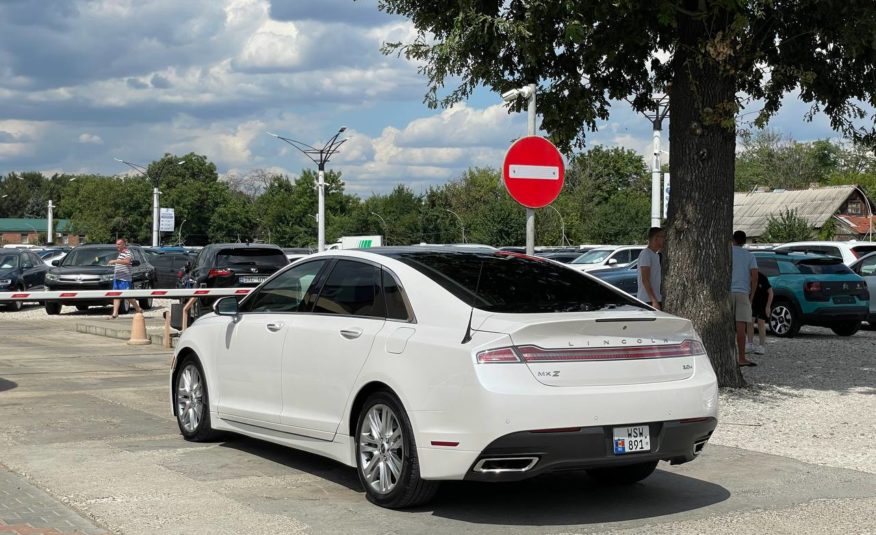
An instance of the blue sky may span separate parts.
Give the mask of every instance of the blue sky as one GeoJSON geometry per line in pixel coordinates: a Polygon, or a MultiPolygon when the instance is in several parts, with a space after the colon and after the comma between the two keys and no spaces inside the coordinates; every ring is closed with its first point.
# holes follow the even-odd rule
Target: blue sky
{"type": "MultiPolygon", "coordinates": [[[[349,190],[360,195],[387,191],[401,181],[418,190],[454,178],[471,165],[498,167],[511,139],[526,133],[525,117],[505,112],[498,95],[482,89],[468,102],[448,110],[429,110],[422,102],[426,86],[415,64],[379,53],[381,42],[410,39],[415,33],[408,21],[379,12],[375,0],[119,0],[3,0],[0,4],[0,174],[17,171],[125,173],[114,157],[145,163],[167,152],[204,154],[218,165],[220,173],[242,175],[258,168],[295,174],[309,162],[264,132],[271,131],[314,144],[346,125],[350,139],[330,167],[342,171],[349,190]]],[[[621,145],[646,154],[652,137],[649,122],[620,103],[598,133],[588,135],[588,144],[621,145]]],[[[791,96],[771,126],[800,141],[835,136],[822,116],[807,124],[801,118],[808,107],[791,96]]]]}

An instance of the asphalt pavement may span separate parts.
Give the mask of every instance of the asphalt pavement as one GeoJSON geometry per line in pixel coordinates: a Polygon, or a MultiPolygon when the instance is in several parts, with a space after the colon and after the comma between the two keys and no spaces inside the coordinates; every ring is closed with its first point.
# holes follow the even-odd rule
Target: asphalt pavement
{"type": "Polygon", "coordinates": [[[673,467],[662,462],[654,476],[632,487],[602,487],[581,473],[565,473],[512,484],[446,483],[430,505],[407,511],[386,511],[366,502],[354,470],[319,457],[238,436],[203,445],[184,442],[168,407],[167,371],[171,355],[157,346],[126,346],[123,341],[74,332],[73,324],[52,319],[9,322],[0,319],[0,532],[25,533],[24,525],[56,529],[50,533],[352,533],[608,533],[873,533],[876,514],[876,473],[800,461],[790,456],[710,444],[696,462],[673,467]]]}

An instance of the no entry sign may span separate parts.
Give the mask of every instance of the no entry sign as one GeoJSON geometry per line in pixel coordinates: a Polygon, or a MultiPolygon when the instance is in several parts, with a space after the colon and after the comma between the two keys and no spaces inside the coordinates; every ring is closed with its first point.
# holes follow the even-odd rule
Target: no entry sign
{"type": "Polygon", "coordinates": [[[564,182],[564,165],[562,156],[556,147],[549,141],[539,136],[528,136],[519,139],[511,145],[505,157],[503,167],[503,179],[509,194],[519,203],[528,208],[542,208],[555,200],[562,189],[564,182]]]}

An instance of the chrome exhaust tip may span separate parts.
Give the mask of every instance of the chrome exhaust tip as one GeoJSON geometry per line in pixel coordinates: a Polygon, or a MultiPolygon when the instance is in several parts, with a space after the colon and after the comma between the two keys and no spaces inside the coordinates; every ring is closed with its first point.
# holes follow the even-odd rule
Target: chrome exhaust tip
{"type": "Polygon", "coordinates": [[[708,441],[708,439],[704,439],[694,443],[694,446],[693,451],[694,455],[699,455],[708,441]]]}
{"type": "Polygon", "coordinates": [[[525,472],[533,468],[539,460],[538,457],[528,456],[522,457],[512,457],[484,458],[478,461],[473,468],[474,472],[487,473],[508,473],[512,472],[516,473],[525,472]]]}

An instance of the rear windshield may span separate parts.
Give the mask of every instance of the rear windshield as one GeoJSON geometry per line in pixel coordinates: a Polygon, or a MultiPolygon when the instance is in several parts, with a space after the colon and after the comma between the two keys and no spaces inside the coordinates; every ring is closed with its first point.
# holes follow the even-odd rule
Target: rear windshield
{"type": "Polygon", "coordinates": [[[797,266],[801,274],[827,275],[838,274],[852,274],[851,269],[841,262],[830,259],[821,259],[817,260],[813,259],[798,262],[797,266]]]}
{"type": "Polygon", "coordinates": [[[615,250],[611,249],[594,249],[580,256],[571,263],[576,264],[595,264],[601,262],[611,254],[615,250]]]}
{"type": "Polygon", "coordinates": [[[223,249],[217,253],[216,262],[216,267],[221,268],[240,266],[274,267],[278,268],[288,264],[288,259],[281,250],[275,249],[251,248],[227,249],[223,249]]]}
{"type": "Polygon", "coordinates": [[[605,286],[574,270],[550,262],[509,254],[437,253],[401,253],[391,256],[421,272],[458,298],[471,306],[487,311],[505,313],[541,313],[603,310],[624,307],[646,308],[643,304],[605,286]]]}
{"type": "Polygon", "coordinates": [[[876,251],[876,245],[859,245],[852,247],[852,250],[858,258],[862,257],[869,253],[876,251]]]}
{"type": "Polygon", "coordinates": [[[65,256],[62,262],[62,266],[106,266],[108,261],[114,259],[118,258],[119,254],[115,247],[108,247],[104,248],[98,247],[90,247],[92,248],[75,249],[65,256]]]}

